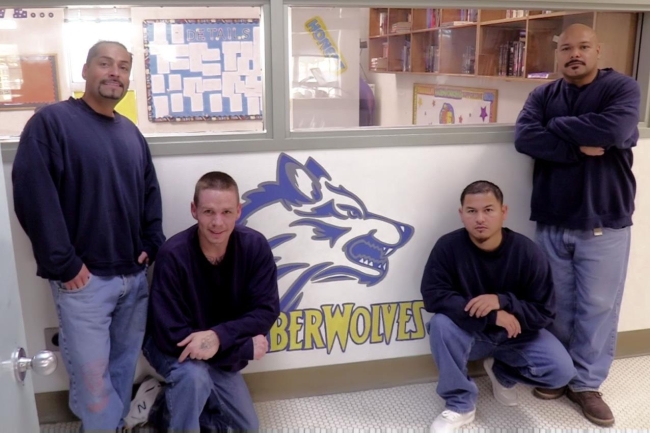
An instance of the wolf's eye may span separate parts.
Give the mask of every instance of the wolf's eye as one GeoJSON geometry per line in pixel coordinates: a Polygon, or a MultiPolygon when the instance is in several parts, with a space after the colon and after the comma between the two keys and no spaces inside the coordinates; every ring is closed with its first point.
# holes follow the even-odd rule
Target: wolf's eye
{"type": "Polygon", "coordinates": [[[351,219],[360,219],[362,218],[362,214],[360,210],[352,206],[344,205],[339,205],[339,207],[342,211],[346,213],[347,217],[351,219]]]}

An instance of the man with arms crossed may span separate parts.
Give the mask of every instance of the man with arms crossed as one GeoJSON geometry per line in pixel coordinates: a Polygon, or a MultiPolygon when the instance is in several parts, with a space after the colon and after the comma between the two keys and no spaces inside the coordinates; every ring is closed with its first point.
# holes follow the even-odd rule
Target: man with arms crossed
{"type": "Polygon", "coordinates": [[[580,406],[586,418],[599,426],[610,426],[615,422],[612,411],[602,398],[599,388],[607,377],[615,351],[618,321],[627,270],[636,184],[631,168],[633,159],[632,150],[638,139],[640,91],[636,81],[611,69],[597,69],[600,50],[597,37],[592,28],[577,24],[567,28],[559,38],[556,57],[563,78],[535,89],[529,96],[517,120],[515,146],[518,151],[534,158],[533,191],[531,201],[531,220],[537,221],[537,242],[545,252],[551,264],[558,300],[557,318],[550,329],[568,349],[577,370],[577,376],[565,387],[554,389],[535,388],[534,394],[541,399],[561,398],[564,394],[580,406]]]}

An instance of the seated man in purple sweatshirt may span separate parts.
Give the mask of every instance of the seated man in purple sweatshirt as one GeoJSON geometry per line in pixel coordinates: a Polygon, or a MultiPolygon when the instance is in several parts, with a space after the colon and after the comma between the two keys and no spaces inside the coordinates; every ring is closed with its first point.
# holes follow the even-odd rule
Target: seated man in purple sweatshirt
{"type": "Polygon", "coordinates": [[[611,426],[614,422],[613,412],[602,398],[599,388],[607,377],[615,352],[618,321],[627,271],[636,185],[632,169],[633,156],[632,151],[638,140],[640,89],[635,79],[610,69],[597,69],[600,47],[593,29],[583,25],[571,25],[560,35],[557,52],[558,67],[564,78],[536,88],[529,96],[517,120],[515,134],[515,146],[518,151],[535,159],[530,219],[537,222],[537,241],[549,259],[558,298],[557,318],[549,329],[567,348],[577,369],[577,376],[565,387],[554,389],[536,389],[533,394],[542,399],[561,398],[564,394],[580,406],[586,418],[601,426],[611,426]]]}
{"type": "Polygon", "coordinates": [[[210,172],[201,177],[196,186],[191,212],[198,223],[170,238],[160,249],[155,267],[150,298],[148,334],[144,347],[144,355],[167,383],[164,396],[166,405],[165,423],[171,431],[198,432],[201,427],[211,429],[258,430],[258,420],[249,392],[240,372],[250,360],[260,360],[268,350],[266,335],[279,315],[279,302],[276,265],[269,244],[262,234],[252,229],[236,225],[241,209],[237,184],[229,175],[221,172],[210,172]]]}
{"type": "Polygon", "coordinates": [[[498,186],[486,181],[477,181],[466,187],[461,195],[460,217],[465,227],[442,236],[435,245],[426,264],[422,281],[421,290],[426,310],[435,314],[427,325],[432,353],[439,370],[438,394],[446,401],[445,409],[431,424],[431,433],[449,433],[474,420],[478,393],[477,385],[467,375],[467,361],[485,359],[484,366],[492,384],[494,397],[503,405],[514,406],[519,402],[514,386],[517,382],[544,387],[558,387],[566,385],[575,374],[575,369],[567,352],[558,339],[545,329],[554,320],[555,296],[549,264],[542,251],[527,237],[502,227],[508,213],[498,186]]]}

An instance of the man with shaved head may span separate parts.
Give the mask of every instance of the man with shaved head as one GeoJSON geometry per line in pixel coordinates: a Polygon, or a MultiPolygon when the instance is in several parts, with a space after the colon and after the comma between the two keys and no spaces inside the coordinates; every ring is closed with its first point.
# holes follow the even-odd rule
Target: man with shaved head
{"type": "Polygon", "coordinates": [[[550,329],[568,349],[578,373],[567,386],[559,389],[535,389],[534,394],[541,399],[554,399],[565,395],[580,406],[586,418],[599,426],[611,426],[614,422],[614,416],[598,390],[608,374],[614,356],[620,307],[623,293],[630,247],[630,235],[636,186],[632,170],[632,149],[638,141],[640,90],[635,80],[610,68],[598,69],[600,47],[597,36],[590,27],[574,23],[559,36],[556,54],[561,79],[538,87],[531,92],[517,120],[515,146],[518,151],[534,158],[533,191],[531,201],[531,220],[537,221],[537,240],[551,263],[557,299],[557,316],[550,329]]]}

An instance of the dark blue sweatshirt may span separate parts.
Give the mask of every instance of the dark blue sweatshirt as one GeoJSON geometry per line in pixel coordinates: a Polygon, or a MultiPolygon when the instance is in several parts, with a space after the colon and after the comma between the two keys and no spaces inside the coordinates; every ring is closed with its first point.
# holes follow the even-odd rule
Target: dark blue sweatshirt
{"type": "Polygon", "coordinates": [[[479,249],[471,240],[467,231],[463,228],[442,236],[434,246],[425,268],[421,288],[426,311],[446,315],[459,327],[469,332],[485,332],[496,327],[496,310],[481,318],[470,317],[463,309],[471,299],[484,294],[498,294],[500,308],[514,315],[520,322],[522,333],[536,331],[550,325],[555,316],[555,297],[550,266],[543,252],[528,238],[504,227],[502,243],[496,250],[489,252],[479,249]]]}
{"type": "Polygon", "coordinates": [[[148,333],[160,351],[178,358],[184,348],[176,346],[191,333],[213,329],[219,337],[220,345],[218,352],[209,362],[225,370],[238,371],[245,367],[248,361],[253,359],[253,337],[267,334],[280,314],[276,264],[268,242],[261,233],[243,226],[237,226],[230,237],[224,258],[217,266],[213,265],[208,261],[200,248],[196,225],[170,238],[160,250],[154,272],[150,297],[148,333]]]}
{"type": "Polygon", "coordinates": [[[162,231],[162,207],[160,190],[147,142],[132,121],[116,113],[114,118],[101,115],[90,108],[82,99],[71,99],[42,108],[29,120],[22,133],[12,172],[14,204],[17,217],[30,239],[38,268],[36,273],[41,277],[65,282],[75,278],[84,263],[91,273],[100,276],[132,274],[144,268],[136,260],[144,250],[152,263],[165,238],[162,231]]]}
{"type": "Polygon", "coordinates": [[[599,227],[621,228],[632,224],[636,183],[631,169],[633,160],[632,149],[636,144],[639,136],[638,130],[640,95],[639,86],[634,79],[609,69],[602,69],[594,82],[580,88],[561,79],[538,87],[531,92],[517,120],[515,134],[515,146],[518,151],[534,158],[533,191],[531,201],[531,221],[573,229],[591,229],[599,227]],[[579,149],[580,145],[606,148],[604,156],[585,156],[579,149]]]}

